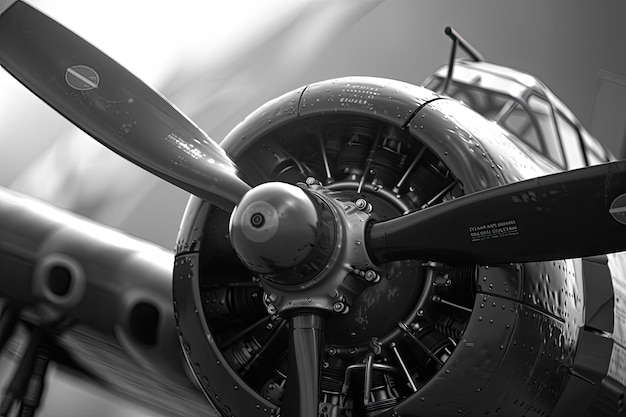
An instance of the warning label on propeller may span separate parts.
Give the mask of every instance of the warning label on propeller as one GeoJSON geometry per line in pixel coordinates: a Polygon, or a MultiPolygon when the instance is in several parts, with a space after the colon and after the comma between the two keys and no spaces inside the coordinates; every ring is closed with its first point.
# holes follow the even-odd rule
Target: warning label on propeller
{"type": "Polygon", "coordinates": [[[473,226],[469,228],[469,230],[472,242],[482,241],[485,240],[517,235],[519,234],[518,228],[515,220],[507,220],[505,221],[495,222],[478,226],[473,226]]]}

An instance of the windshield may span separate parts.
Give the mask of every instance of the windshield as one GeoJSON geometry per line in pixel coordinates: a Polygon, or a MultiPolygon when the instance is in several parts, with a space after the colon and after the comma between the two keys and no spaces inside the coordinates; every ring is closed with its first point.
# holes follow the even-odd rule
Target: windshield
{"type": "MultiPolygon", "coordinates": [[[[563,168],[565,163],[559,140],[553,121],[552,108],[546,100],[534,94],[529,97],[527,101],[504,94],[467,84],[452,81],[446,94],[451,97],[462,102],[485,117],[495,121],[538,152],[544,155],[563,168]]],[[[444,82],[443,78],[435,76],[424,86],[435,91],[440,91],[444,82]]]]}

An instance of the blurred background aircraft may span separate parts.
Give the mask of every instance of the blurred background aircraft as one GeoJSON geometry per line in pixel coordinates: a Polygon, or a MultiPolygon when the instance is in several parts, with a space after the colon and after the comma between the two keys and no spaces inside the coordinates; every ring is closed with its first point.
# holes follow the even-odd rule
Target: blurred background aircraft
{"type": "MultiPolygon", "coordinates": [[[[608,148],[622,157],[626,116],[617,110],[626,100],[626,56],[621,52],[626,49],[625,2],[606,3],[532,0],[527,2],[480,0],[297,1],[209,1],[149,2],[112,0],[107,2],[86,4],[77,0],[33,0],[29,2],[90,41],[171,100],[218,142],[246,115],[271,98],[310,82],[347,75],[373,75],[419,84],[435,69],[448,60],[449,41],[443,34],[443,26],[453,25],[491,61],[533,73],[545,82],[608,148]],[[613,121],[612,130],[607,131],[605,119],[613,121]]],[[[0,185],[23,192],[172,249],[188,195],[120,158],[80,132],[24,88],[4,71],[0,71],[0,185]]],[[[137,407],[55,370],[49,373],[50,379],[40,416],[124,415],[131,416],[155,415],[155,411],[137,407]]],[[[0,370],[10,366],[7,358],[1,359],[0,370]]]]}

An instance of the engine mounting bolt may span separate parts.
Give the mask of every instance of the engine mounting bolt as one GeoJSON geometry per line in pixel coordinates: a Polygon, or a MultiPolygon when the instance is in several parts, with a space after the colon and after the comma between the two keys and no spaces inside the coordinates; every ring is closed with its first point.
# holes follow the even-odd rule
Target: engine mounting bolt
{"type": "Polygon", "coordinates": [[[313,185],[318,184],[318,182],[316,178],[312,177],[307,177],[306,180],[306,184],[310,186],[313,185]]]}
{"type": "Polygon", "coordinates": [[[277,297],[276,294],[272,293],[271,292],[268,296],[268,300],[271,302],[272,302],[276,301],[277,297]]]}
{"type": "Polygon", "coordinates": [[[272,315],[276,314],[277,310],[276,306],[272,304],[269,304],[267,307],[267,312],[271,315],[272,315]]]}
{"type": "Polygon", "coordinates": [[[330,356],[334,356],[337,352],[337,351],[335,347],[332,347],[328,349],[328,353],[330,356]]]}
{"type": "Polygon", "coordinates": [[[362,198],[360,198],[355,201],[355,204],[356,208],[362,211],[369,213],[372,209],[372,205],[362,198]]]}
{"type": "Polygon", "coordinates": [[[338,313],[341,313],[345,311],[347,306],[346,305],[345,303],[341,301],[338,301],[333,304],[333,310],[338,313]]]}
{"type": "Polygon", "coordinates": [[[371,270],[366,271],[364,276],[365,280],[371,283],[375,283],[379,281],[381,279],[380,278],[379,274],[375,271],[370,269],[371,270]]]}

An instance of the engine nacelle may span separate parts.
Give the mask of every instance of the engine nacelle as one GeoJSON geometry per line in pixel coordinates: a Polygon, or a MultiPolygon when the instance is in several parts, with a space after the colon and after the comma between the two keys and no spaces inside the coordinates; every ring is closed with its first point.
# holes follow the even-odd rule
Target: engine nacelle
{"type": "MultiPolygon", "coordinates": [[[[337,313],[327,318],[319,414],[326,416],[354,416],[549,415],[572,378],[583,328],[585,303],[580,260],[506,265],[448,265],[425,259],[408,259],[375,266],[379,279],[369,285],[365,268],[350,266],[338,292],[337,313]]],[[[506,131],[460,104],[423,88],[391,80],[359,77],[324,81],[292,91],[264,105],[235,128],[222,144],[252,187],[266,182],[315,183],[330,197],[342,204],[359,204],[374,221],[393,218],[476,191],[548,173],[550,168],[540,164],[515,145],[506,131]]],[[[185,355],[207,398],[225,415],[265,416],[279,414],[287,375],[287,321],[276,310],[274,297],[235,255],[228,237],[229,214],[193,196],[187,207],[179,235],[173,281],[176,318],[185,355]]]]}

